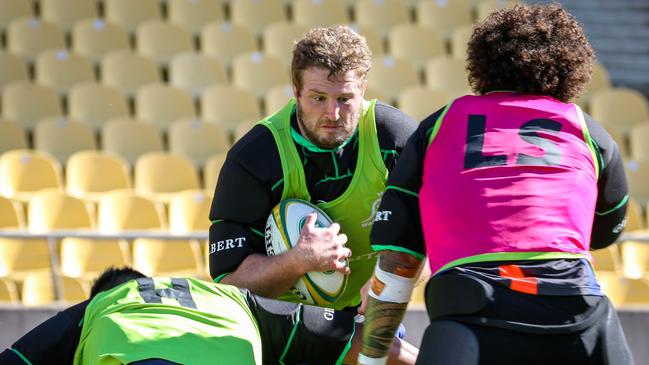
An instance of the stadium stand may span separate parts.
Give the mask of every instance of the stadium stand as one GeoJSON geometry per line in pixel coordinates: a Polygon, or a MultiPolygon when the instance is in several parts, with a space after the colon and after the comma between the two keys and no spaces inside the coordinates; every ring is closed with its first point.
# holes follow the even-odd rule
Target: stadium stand
{"type": "Polygon", "coordinates": [[[48,153],[54,157],[63,165],[67,162],[68,158],[74,153],[79,151],[96,149],[97,145],[94,133],[89,125],[78,121],[69,119],[62,117],[51,117],[44,119],[38,123],[34,129],[33,136],[34,148],[48,153]]]}
{"type": "Polygon", "coordinates": [[[402,0],[386,0],[382,1],[366,0],[354,1],[354,8],[355,20],[358,25],[373,28],[383,37],[386,37],[391,27],[398,24],[407,23],[411,21],[410,13],[407,5],[402,0]]]}
{"type": "Polygon", "coordinates": [[[159,151],[163,151],[163,145],[162,138],[157,128],[151,123],[135,120],[127,117],[113,119],[107,122],[102,129],[102,146],[103,150],[117,155],[126,160],[132,167],[140,156],[148,152],[159,151]]]}
{"type": "Polygon", "coordinates": [[[292,50],[295,42],[310,28],[301,24],[297,24],[286,22],[280,22],[269,25],[263,32],[262,37],[262,41],[264,53],[276,59],[282,63],[287,70],[289,69],[292,58],[292,50]]]}
{"type": "Polygon", "coordinates": [[[150,58],[160,66],[166,67],[174,55],[178,53],[191,51],[195,48],[191,33],[182,26],[172,23],[157,19],[146,21],[137,27],[136,32],[136,39],[137,51],[141,54],[150,58]]]}
{"type": "Polygon", "coordinates": [[[6,197],[26,202],[30,200],[32,196],[40,190],[51,188],[62,189],[62,173],[60,163],[50,155],[44,152],[23,149],[7,151],[0,156],[0,193],[6,197]]]}
{"type": "Polygon", "coordinates": [[[233,23],[245,27],[257,36],[262,33],[265,27],[273,23],[287,20],[287,15],[285,5],[283,0],[267,0],[263,1],[249,0],[237,0],[230,3],[230,18],[233,23]]]}
{"type": "Polygon", "coordinates": [[[258,50],[257,41],[253,32],[243,25],[234,24],[227,22],[213,22],[205,26],[201,32],[200,38],[201,50],[204,54],[212,56],[216,58],[229,68],[234,58],[241,53],[252,52],[258,50]]]}
{"type": "Polygon", "coordinates": [[[68,193],[73,196],[89,201],[98,202],[107,193],[114,190],[129,190],[132,186],[128,167],[128,163],[123,159],[116,155],[99,151],[80,151],[70,156],[66,165],[66,188],[68,193]]]}
{"type": "Polygon", "coordinates": [[[62,239],[60,246],[61,274],[70,277],[79,278],[83,281],[88,282],[99,275],[102,271],[111,266],[119,267],[132,264],[130,249],[128,242],[125,240],[100,240],[71,237],[67,237],[62,239]]]}
{"type": "Polygon", "coordinates": [[[640,92],[626,88],[611,88],[597,91],[589,98],[589,106],[590,114],[605,127],[611,129],[616,129],[624,133],[628,133],[631,128],[639,123],[649,122],[649,104],[646,98],[640,92]]]}
{"type": "Polygon", "coordinates": [[[147,57],[133,52],[129,50],[117,50],[109,53],[103,57],[101,64],[101,80],[103,84],[117,88],[121,92],[130,98],[134,95],[138,88],[150,83],[162,81],[160,71],[155,63],[147,57]]]}
{"type": "Polygon", "coordinates": [[[172,153],[183,157],[191,161],[198,169],[202,168],[207,160],[213,155],[220,153],[227,152],[230,146],[230,138],[229,133],[223,126],[213,123],[207,123],[195,118],[188,118],[175,121],[171,126],[168,133],[169,151],[172,153]]]}
{"type": "Polygon", "coordinates": [[[28,148],[27,140],[24,131],[17,123],[7,120],[0,120],[0,154],[13,149],[24,149],[28,148]]]}
{"type": "Polygon", "coordinates": [[[166,218],[163,207],[144,197],[136,195],[133,191],[114,191],[105,195],[99,203],[97,220],[98,228],[101,232],[112,233],[128,230],[159,230],[166,229],[166,218]]]}
{"type": "Polygon", "coordinates": [[[28,218],[28,228],[30,232],[39,233],[55,230],[72,229],[94,229],[96,225],[86,203],[80,199],[59,190],[48,189],[37,192],[29,201],[28,218]]]}
{"type": "Polygon", "coordinates": [[[239,123],[261,119],[261,109],[257,97],[247,90],[231,85],[220,85],[216,84],[206,89],[201,96],[200,100],[202,116],[203,120],[220,124],[230,131],[233,131],[239,123]]]}
{"type": "Polygon", "coordinates": [[[284,85],[278,85],[268,90],[264,98],[264,113],[269,114],[273,113],[279,110],[293,97],[293,93],[290,84],[286,84],[284,85]]]}
{"type": "Polygon", "coordinates": [[[168,18],[170,22],[182,26],[195,36],[198,36],[205,25],[213,21],[218,21],[223,20],[225,16],[223,7],[220,0],[167,0],[168,18]]]}
{"type": "Polygon", "coordinates": [[[67,100],[68,114],[70,119],[77,120],[86,124],[91,127],[94,131],[99,131],[107,121],[114,118],[127,117],[131,114],[125,97],[117,88],[93,82],[85,82],[77,84],[69,91],[67,100]]]}
{"type": "Polygon", "coordinates": [[[418,70],[422,70],[426,64],[427,60],[433,57],[444,55],[446,46],[443,38],[437,31],[414,24],[400,24],[392,27],[387,36],[389,47],[389,53],[397,59],[407,60],[414,64],[418,70]]]}
{"type": "Polygon", "coordinates": [[[15,284],[13,281],[6,278],[0,278],[0,304],[18,304],[19,300],[17,289],[15,284]]]}
{"type": "MultiPolygon", "coordinates": [[[[55,301],[55,289],[51,273],[34,273],[26,276],[22,284],[21,296],[23,304],[27,306],[39,306],[49,304],[55,301]]],[[[65,276],[61,276],[62,290],[62,299],[64,302],[75,303],[85,300],[89,295],[89,285],[75,278],[65,276]]]]}
{"type": "Polygon", "coordinates": [[[130,49],[130,41],[127,29],[119,25],[104,20],[99,18],[90,18],[81,20],[75,24],[71,31],[72,45],[72,51],[84,56],[89,60],[95,64],[99,64],[104,56],[112,51],[130,49]]]}
{"type": "Polygon", "coordinates": [[[226,153],[222,153],[211,156],[207,161],[204,166],[203,173],[203,185],[206,191],[212,194],[217,181],[220,170],[224,163],[226,157],[226,153]]]}
{"type": "Polygon", "coordinates": [[[92,63],[82,56],[78,54],[69,52],[65,49],[47,50],[40,53],[35,61],[35,69],[36,81],[40,84],[50,87],[62,95],[66,95],[72,87],[81,82],[90,82],[95,81],[95,74],[92,63]]]}
{"type": "Polygon", "coordinates": [[[12,21],[19,18],[27,18],[32,17],[33,11],[30,0],[0,0],[0,31],[4,32],[12,21]]]}
{"type": "Polygon", "coordinates": [[[307,0],[294,0],[292,3],[292,20],[297,24],[308,28],[322,26],[326,26],[334,24],[345,24],[350,22],[350,15],[344,1],[340,0],[323,0],[319,1],[307,0]]]}
{"type": "Polygon", "coordinates": [[[98,16],[98,12],[95,0],[40,0],[40,14],[41,18],[59,26],[67,32],[71,30],[71,29],[77,21],[87,18],[95,18],[98,16]]]}
{"type": "Polygon", "coordinates": [[[445,105],[451,101],[451,98],[449,94],[440,90],[433,90],[420,85],[416,86],[412,86],[404,89],[398,94],[397,104],[400,109],[412,117],[417,121],[421,121],[426,117],[434,112],[434,108],[445,105]]]}
{"type": "Polygon", "coordinates": [[[125,27],[130,33],[134,33],[137,27],[148,20],[157,19],[162,19],[162,13],[159,0],[140,0],[136,1],[128,0],[104,0],[104,15],[106,20],[125,27]]]}
{"type": "Polygon", "coordinates": [[[455,29],[468,25],[471,25],[472,21],[471,4],[466,0],[439,1],[437,0],[421,0],[416,3],[417,24],[435,31],[447,38],[453,33],[455,29]]]}
{"type": "Polygon", "coordinates": [[[173,197],[177,193],[184,190],[199,189],[199,180],[197,171],[191,161],[181,156],[164,152],[151,152],[141,156],[137,161],[135,165],[134,176],[134,189],[138,193],[153,200],[168,203],[173,197]]]}
{"type": "Polygon", "coordinates": [[[179,88],[163,83],[153,83],[142,86],[135,93],[135,115],[137,119],[151,123],[161,131],[166,131],[173,122],[180,119],[197,117],[193,99],[190,94],[179,88]]]}
{"type": "Polygon", "coordinates": [[[0,88],[14,81],[25,81],[29,80],[29,75],[27,65],[21,57],[8,52],[0,51],[0,88]]]}
{"type": "Polygon", "coordinates": [[[445,91],[454,98],[463,95],[472,93],[469,86],[465,69],[464,61],[447,56],[432,57],[426,64],[425,71],[426,86],[431,89],[445,91]]]}
{"type": "Polygon", "coordinates": [[[4,118],[15,121],[29,132],[35,126],[37,122],[47,117],[59,117],[63,115],[63,109],[60,98],[55,91],[49,87],[33,83],[29,81],[15,81],[5,86],[2,90],[2,114],[4,118]]]}
{"type": "Polygon", "coordinates": [[[63,29],[56,25],[44,20],[37,18],[26,17],[16,19],[10,22],[7,32],[7,49],[14,54],[22,57],[31,63],[43,51],[50,49],[60,49],[65,48],[65,37],[63,29]]]}
{"type": "Polygon", "coordinates": [[[368,74],[368,87],[381,91],[385,97],[386,102],[393,104],[401,91],[408,87],[415,86],[420,84],[420,78],[416,68],[413,64],[407,61],[390,56],[379,56],[374,58],[373,65],[368,74]]]}
{"type": "Polygon", "coordinates": [[[206,88],[214,84],[224,84],[228,82],[227,73],[224,63],[212,56],[205,54],[194,52],[186,52],[175,55],[171,60],[169,66],[169,84],[187,92],[194,98],[198,98],[206,88]]]}
{"type": "Polygon", "coordinates": [[[233,85],[249,91],[255,95],[260,100],[262,100],[266,92],[273,87],[279,85],[283,85],[289,82],[289,71],[278,59],[260,52],[253,52],[240,54],[233,59],[232,66],[232,83],[233,85]]]}

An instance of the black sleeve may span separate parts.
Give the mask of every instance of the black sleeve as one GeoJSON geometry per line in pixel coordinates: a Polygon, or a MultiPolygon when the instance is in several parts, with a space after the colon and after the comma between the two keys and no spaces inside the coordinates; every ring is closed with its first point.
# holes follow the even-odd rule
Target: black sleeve
{"type": "Polygon", "coordinates": [[[586,124],[597,151],[600,170],[598,182],[598,195],[591,237],[591,249],[598,249],[603,248],[613,243],[619,236],[624,228],[628,196],[628,190],[624,166],[617,145],[604,128],[593,120],[589,115],[585,115],[586,124]]]}
{"type": "Polygon", "coordinates": [[[266,127],[258,125],[232,147],[221,170],[215,190],[210,212],[209,249],[209,257],[210,275],[215,278],[235,270],[244,259],[252,253],[265,254],[263,231],[268,214],[279,200],[282,192],[281,176],[282,170],[277,149],[272,136],[266,127]]]}
{"type": "Polygon", "coordinates": [[[388,171],[392,171],[407,142],[409,137],[413,134],[417,127],[417,122],[408,115],[400,110],[389,105],[377,102],[375,108],[375,115],[379,145],[388,171]]]}
{"type": "Polygon", "coordinates": [[[258,322],[262,340],[263,364],[294,363],[307,363],[311,365],[329,365],[338,363],[338,360],[344,357],[353,337],[355,325],[353,314],[346,312],[336,311],[332,309],[286,302],[260,297],[253,294],[246,290],[242,290],[248,302],[250,308],[258,322]]]}
{"type": "Polygon", "coordinates": [[[79,342],[85,309],[89,301],[85,301],[66,309],[37,326],[13,344],[11,348],[6,350],[0,354],[0,363],[9,365],[18,364],[22,365],[27,364],[73,364],[74,355],[79,342]]]}
{"type": "Polygon", "coordinates": [[[388,179],[387,186],[382,198],[378,213],[371,232],[371,241],[373,249],[378,251],[388,248],[400,247],[418,256],[422,257],[426,254],[420,218],[418,194],[421,187],[421,182],[423,163],[428,144],[428,138],[442,110],[440,109],[420,123],[419,127],[409,139],[397,164],[388,179]]]}

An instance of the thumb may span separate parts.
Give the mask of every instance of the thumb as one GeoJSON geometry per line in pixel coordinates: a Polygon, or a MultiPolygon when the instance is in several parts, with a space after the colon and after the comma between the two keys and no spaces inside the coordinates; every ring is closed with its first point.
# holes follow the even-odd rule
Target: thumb
{"type": "Polygon", "coordinates": [[[315,229],[315,224],[317,220],[317,212],[313,212],[309,214],[308,214],[305,219],[305,223],[303,229],[308,227],[309,230],[311,230],[315,229]]]}

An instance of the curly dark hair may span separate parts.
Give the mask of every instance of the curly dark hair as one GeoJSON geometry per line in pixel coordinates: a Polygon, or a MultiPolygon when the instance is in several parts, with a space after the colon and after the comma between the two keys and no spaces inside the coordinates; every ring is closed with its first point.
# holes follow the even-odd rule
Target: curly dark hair
{"type": "Polygon", "coordinates": [[[577,98],[590,80],[595,59],[594,52],[579,22],[558,4],[540,5],[519,5],[496,11],[475,27],[468,45],[467,67],[469,82],[476,94],[484,94],[491,91],[508,90],[522,93],[547,95],[566,102],[577,98]]]}
{"type": "Polygon", "coordinates": [[[140,272],[129,267],[124,267],[120,268],[110,267],[100,274],[93,283],[91,290],[90,299],[94,298],[100,292],[111,289],[128,281],[135,279],[146,277],[145,275],[140,272]]]}

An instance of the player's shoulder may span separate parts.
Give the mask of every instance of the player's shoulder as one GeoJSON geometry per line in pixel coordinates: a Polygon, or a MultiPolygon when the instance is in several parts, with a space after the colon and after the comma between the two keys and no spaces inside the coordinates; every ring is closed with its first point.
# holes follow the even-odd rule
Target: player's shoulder
{"type": "Polygon", "coordinates": [[[234,143],[228,152],[227,159],[233,162],[246,166],[255,166],[262,163],[268,164],[268,159],[278,155],[278,150],[273,136],[269,129],[261,124],[256,124],[251,130],[234,143]]]}
{"type": "Polygon", "coordinates": [[[390,105],[381,102],[377,102],[374,110],[377,130],[381,147],[404,146],[409,136],[417,129],[417,124],[415,120],[407,114],[400,110],[390,105]]]}

